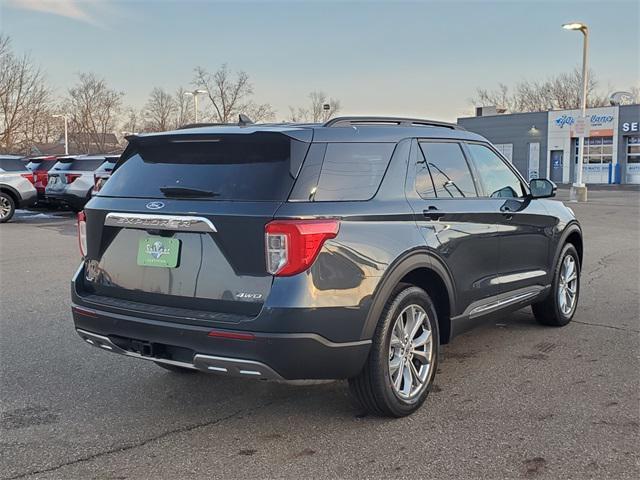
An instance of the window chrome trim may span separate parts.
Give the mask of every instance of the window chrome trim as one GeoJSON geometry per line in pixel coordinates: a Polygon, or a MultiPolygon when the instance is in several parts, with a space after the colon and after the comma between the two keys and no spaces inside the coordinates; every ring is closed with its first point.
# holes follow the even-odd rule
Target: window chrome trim
{"type": "Polygon", "coordinates": [[[172,230],[191,232],[218,232],[213,223],[208,219],[200,216],[185,216],[132,213],[120,213],[112,212],[107,214],[104,225],[125,228],[139,229],[172,230]]]}

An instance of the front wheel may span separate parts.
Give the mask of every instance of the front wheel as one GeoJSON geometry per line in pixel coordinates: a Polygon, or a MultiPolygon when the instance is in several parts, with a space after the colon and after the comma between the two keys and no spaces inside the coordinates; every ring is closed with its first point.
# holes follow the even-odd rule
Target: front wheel
{"type": "Polygon", "coordinates": [[[375,332],[369,357],[361,373],[356,377],[349,380],[350,390],[358,405],[370,413],[387,416],[400,417],[406,416],[417,410],[427,398],[437,369],[439,338],[437,314],[432,301],[427,293],[419,287],[411,286],[399,290],[388,300],[375,332]]]}
{"type": "Polygon", "coordinates": [[[533,304],[532,309],[535,317],[538,322],[544,325],[555,326],[563,326],[569,323],[575,314],[578,302],[580,286],[580,261],[579,256],[575,248],[572,244],[568,244],[563,247],[554,271],[554,277],[550,295],[543,301],[533,304]]]}
{"type": "Polygon", "coordinates": [[[4,223],[9,221],[13,216],[15,212],[15,203],[12,197],[0,191],[0,223],[4,223]]]}

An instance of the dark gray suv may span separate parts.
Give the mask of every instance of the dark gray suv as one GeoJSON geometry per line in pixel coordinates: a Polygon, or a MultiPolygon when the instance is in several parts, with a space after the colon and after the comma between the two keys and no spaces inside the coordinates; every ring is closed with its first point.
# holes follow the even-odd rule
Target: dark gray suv
{"type": "Polygon", "coordinates": [[[440,346],[487,317],[532,305],[536,318],[545,325],[562,326],[571,321],[577,306],[583,249],[581,229],[571,210],[551,199],[556,187],[548,180],[525,181],[485,138],[450,124],[417,119],[344,117],[319,125],[298,124],[213,126],[131,137],[110,179],[80,214],[78,228],[84,261],[72,281],[73,316],[77,332],[86,342],[104,350],[151,361],[174,372],[199,371],[261,379],[348,379],[354,397],[364,409],[380,415],[405,416],[423,404],[437,371],[440,346]]]}

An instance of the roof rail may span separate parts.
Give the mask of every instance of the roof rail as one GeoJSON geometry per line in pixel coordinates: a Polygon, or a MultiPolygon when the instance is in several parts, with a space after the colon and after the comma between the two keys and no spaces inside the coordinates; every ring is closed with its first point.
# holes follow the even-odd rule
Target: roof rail
{"type": "Polygon", "coordinates": [[[347,117],[337,117],[329,120],[322,126],[327,127],[335,127],[361,125],[419,126],[440,127],[461,130],[465,130],[464,128],[456,124],[445,122],[422,119],[398,117],[368,116],[349,116],[347,117]]]}

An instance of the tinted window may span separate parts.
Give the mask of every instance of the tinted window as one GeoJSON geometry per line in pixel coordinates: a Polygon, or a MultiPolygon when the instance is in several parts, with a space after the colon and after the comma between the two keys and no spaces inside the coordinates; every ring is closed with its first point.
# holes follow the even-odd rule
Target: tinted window
{"type": "Polygon", "coordinates": [[[485,194],[490,197],[494,198],[511,197],[523,197],[525,193],[520,180],[498,155],[489,148],[485,146],[476,144],[468,144],[469,148],[478,172],[479,177],[484,186],[485,194]]]}
{"type": "Polygon", "coordinates": [[[97,169],[104,161],[104,159],[76,159],[72,161],[68,169],[69,170],[78,171],[82,171],[91,172],[97,169]]]}
{"type": "Polygon", "coordinates": [[[420,195],[427,198],[435,196],[441,198],[451,198],[476,197],[477,195],[472,176],[460,145],[456,143],[440,143],[424,142],[420,144],[425,160],[418,165],[418,174],[416,178],[416,187],[420,195]]]}
{"type": "Polygon", "coordinates": [[[97,173],[108,173],[112,171],[117,161],[117,157],[113,159],[109,159],[103,162],[95,171],[97,173]]]}
{"type": "Polygon", "coordinates": [[[367,200],[373,197],[377,190],[388,165],[395,143],[331,143],[327,146],[314,199],[316,201],[332,201],[367,200]]]}
{"type": "Polygon", "coordinates": [[[53,167],[57,162],[57,160],[54,159],[50,160],[45,160],[31,161],[27,164],[27,168],[32,171],[47,171],[53,167]]]}
{"type": "Polygon", "coordinates": [[[8,159],[0,159],[0,170],[7,172],[22,172],[27,171],[25,164],[19,159],[8,159]]]}
{"type": "Polygon", "coordinates": [[[234,134],[203,138],[176,139],[169,137],[143,138],[127,159],[116,168],[112,174],[113,180],[106,183],[100,192],[99,196],[119,196],[148,198],[171,197],[199,197],[210,200],[264,201],[286,199],[291,189],[300,160],[292,161],[292,156],[304,155],[306,149],[294,144],[302,143],[278,133],[234,134]]]}

